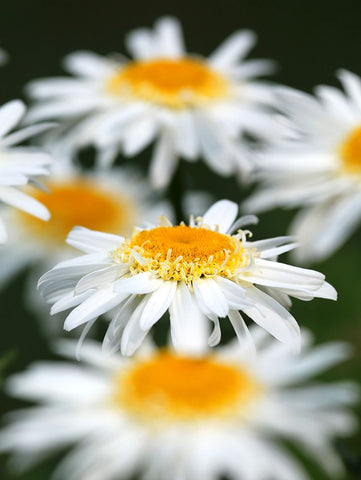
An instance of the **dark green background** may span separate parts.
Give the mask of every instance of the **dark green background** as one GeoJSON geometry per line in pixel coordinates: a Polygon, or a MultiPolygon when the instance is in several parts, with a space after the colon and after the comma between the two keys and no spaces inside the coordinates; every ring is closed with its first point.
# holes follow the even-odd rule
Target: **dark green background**
{"type": "MultiPolygon", "coordinates": [[[[0,0],[0,43],[10,53],[10,62],[0,70],[0,104],[11,99],[22,97],[24,84],[34,78],[61,74],[60,60],[66,53],[79,49],[89,49],[104,54],[116,51],[124,52],[124,34],[136,26],[151,26],[156,18],[165,14],[177,15],[183,23],[187,47],[192,51],[207,55],[228,35],[239,28],[251,28],[259,34],[259,42],[252,53],[252,57],[274,58],[281,67],[274,77],[275,81],[309,91],[318,83],[337,84],[334,73],[340,66],[361,75],[361,1],[328,2],[324,1],[246,0],[235,1],[223,0],[208,2],[183,1],[173,5],[168,1],[127,2],[106,0],[96,1],[25,0],[9,1],[0,0]]],[[[300,324],[310,327],[320,341],[342,339],[352,343],[356,352],[353,359],[328,374],[329,379],[360,378],[361,354],[361,251],[360,246],[361,228],[331,259],[314,267],[320,269],[339,292],[338,303],[322,300],[310,302],[295,301],[293,312],[300,324]]],[[[4,291],[0,293],[2,370],[5,376],[24,367],[32,360],[50,358],[46,342],[37,327],[37,323],[19,302],[24,280],[23,273],[4,291]]],[[[185,176],[187,187],[209,189],[219,198],[226,197],[239,201],[248,193],[239,187],[233,179],[221,179],[208,170],[202,162],[196,165],[185,164],[185,176]]],[[[288,212],[275,211],[261,216],[261,223],[255,230],[255,239],[283,234],[292,215],[288,212]]],[[[338,445],[348,459],[351,467],[348,478],[361,478],[361,466],[357,469],[357,456],[361,456],[361,436],[359,435],[338,445]]],[[[50,462],[22,476],[21,480],[49,480],[51,468],[50,462]]],[[[2,410],[13,408],[21,403],[3,397],[2,410]]],[[[314,480],[327,480],[326,476],[310,465],[314,480]]],[[[139,156],[139,166],[146,167],[149,151],[139,156]]],[[[0,480],[10,480],[11,476],[0,466],[0,480]]],[[[93,152],[89,151],[82,157],[91,162],[93,152]]],[[[225,337],[230,333],[225,327],[225,337]]]]}

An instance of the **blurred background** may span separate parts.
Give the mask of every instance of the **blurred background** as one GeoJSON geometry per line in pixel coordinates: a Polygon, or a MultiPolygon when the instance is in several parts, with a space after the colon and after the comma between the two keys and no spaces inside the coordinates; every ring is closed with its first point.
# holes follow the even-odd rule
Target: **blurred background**
{"type": "MultiPolygon", "coordinates": [[[[253,29],[258,35],[259,41],[250,58],[270,58],[277,61],[279,68],[273,79],[277,82],[310,92],[315,85],[324,83],[337,86],[334,72],[341,67],[361,75],[361,31],[360,27],[361,4],[359,0],[345,0],[341,2],[297,0],[230,0],[199,2],[184,0],[175,4],[165,0],[153,0],[149,2],[96,1],[26,0],[9,1],[1,0],[0,5],[0,44],[10,55],[9,63],[0,69],[0,104],[15,98],[24,98],[24,85],[33,78],[62,75],[61,60],[68,52],[80,49],[87,49],[103,54],[114,52],[125,53],[124,34],[133,28],[143,26],[151,27],[156,18],[165,14],[177,16],[183,25],[188,51],[208,55],[227,35],[240,28],[253,29]]],[[[318,299],[310,303],[294,300],[293,312],[299,323],[310,328],[318,341],[346,340],[354,346],[354,356],[350,361],[335,368],[327,375],[328,379],[352,378],[361,381],[361,227],[346,244],[330,259],[313,267],[323,272],[339,292],[339,301],[335,303],[318,299]]],[[[52,358],[47,342],[37,322],[18,299],[25,285],[25,272],[21,273],[14,281],[0,292],[1,324],[0,349],[0,368],[1,382],[10,373],[21,370],[34,360],[52,358]]],[[[209,190],[218,198],[226,197],[239,202],[250,192],[239,186],[235,179],[222,179],[201,163],[184,163],[186,187],[190,189],[209,190]]],[[[255,239],[281,235],[286,231],[292,212],[277,211],[261,215],[260,224],[253,229],[255,239]]],[[[336,444],[349,468],[348,479],[361,478],[361,434],[336,444]]],[[[45,463],[26,474],[16,477],[22,480],[48,480],[55,460],[45,463]]],[[[22,404],[1,395],[1,413],[22,404]]],[[[134,161],[146,170],[150,150],[146,150],[134,161]]],[[[308,467],[314,480],[328,480],[314,465],[308,467]]],[[[14,478],[7,473],[3,457],[0,462],[0,479],[7,480],[14,478]]],[[[81,154],[85,164],[92,164],[94,151],[88,150],[81,154]]],[[[227,340],[227,324],[223,330],[227,340]]]]}

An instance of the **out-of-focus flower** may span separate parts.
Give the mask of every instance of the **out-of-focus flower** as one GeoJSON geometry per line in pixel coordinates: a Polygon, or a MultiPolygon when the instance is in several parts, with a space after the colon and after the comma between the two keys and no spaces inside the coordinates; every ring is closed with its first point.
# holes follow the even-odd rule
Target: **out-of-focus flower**
{"type": "Polygon", "coordinates": [[[58,263],[74,256],[75,250],[65,243],[66,237],[74,226],[81,225],[91,229],[123,235],[130,235],[135,225],[146,220],[156,221],[164,211],[171,212],[167,202],[156,200],[152,195],[146,181],[130,169],[114,169],[110,172],[99,171],[83,172],[64,162],[58,161],[53,164],[50,178],[43,182],[47,190],[43,191],[28,187],[26,191],[38,202],[45,206],[51,212],[51,219],[45,223],[23,212],[14,210],[6,212],[6,223],[11,225],[10,241],[0,249],[0,284],[6,283],[12,276],[25,267],[30,265],[33,269],[28,282],[28,301],[34,311],[48,319],[48,308],[36,290],[37,281],[42,274],[58,263]]]}
{"type": "MultiPolygon", "coordinates": [[[[310,335],[303,333],[303,353],[295,357],[288,347],[277,342],[258,328],[253,332],[258,344],[258,356],[251,356],[235,342],[213,351],[200,358],[181,356],[168,349],[157,350],[151,345],[141,349],[136,357],[127,359],[119,355],[104,356],[99,345],[88,343],[83,348],[81,365],[61,363],[36,363],[24,373],[11,377],[6,383],[7,391],[19,398],[37,402],[39,406],[12,413],[8,424],[0,433],[0,450],[13,452],[12,465],[19,469],[28,468],[54,451],[76,444],[56,469],[53,478],[59,480],[111,480],[132,478],[136,473],[142,480],[178,480],[215,479],[222,475],[239,480],[306,480],[308,476],[295,458],[280,442],[287,439],[299,446],[331,475],[342,473],[342,466],[331,446],[334,436],[350,434],[357,422],[348,407],[358,399],[358,390],[353,382],[316,383],[306,384],[309,379],[347,358],[350,349],[343,343],[332,343],[310,349],[310,335]]],[[[60,352],[71,356],[74,346],[71,342],[60,343],[60,352]]]]}
{"type": "Polygon", "coordinates": [[[296,216],[289,232],[299,239],[301,246],[294,253],[297,259],[304,262],[321,260],[332,254],[346,239],[360,222],[361,214],[361,79],[355,75],[345,70],[339,72],[339,77],[345,90],[346,94],[333,87],[321,86],[317,88],[315,97],[290,89],[279,89],[280,104],[291,120],[289,127],[294,129],[293,140],[275,146],[261,155],[259,176],[262,182],[260,188],[244,205],[245,210],[257,212],[280,206],[290,208],[301,206],[302,210],[296,216]]]}
{"type": "Polygon", "coordinates": [[[173,345],[179,352],[202,353],[207,347],[207,342],[213,346],[220,342],[221,334],[219,317],[229,317],[238,337],[243,341],[249,339],[249,332],[239,310],[244,312],[257,323],[282,342],[288,342],[298,351],[300,338],[298,323],[280,302],[288,304],[288,295],[305,300],[320,297],[336,299],[336,291],[326,282],[323,274],[273,261],[279,254],[294,248],[295,244],[289,242],[289,237],[280,237],[253,242],[246,240],[247,231],[240,229],[246,222],[255,221],[255,217],[244,217],[236,221],[238,206],[227,200],[216,202],[201,219],[191,217],[189,226],[182,224],[174,226],[165,218],[160,226],[150,226],[145,229],[136,228],[130,239],[77,227],[68,236],[68,243],[86,254],[57,265],[40,279],[39,288],[46,301],[53,304],[51,314],[73,308],[63,325],[68,331],[86,323],[83,336],[100,315],[112,310],[112,320],[104,339],[104,346],[110,350],[121,348],[122,354],[131,355],[138,348],[149,331],[169,308],[173,345]],[[209,320],[214,323],[214,330],[209,337],[209,320]]]}
{"type": "Polygon", "coordinates": [[[7,53],[4,49],[0,48],[0,65],[4,65],[7,61],[8,59],[8,55],[7,53]]]}
{"type": "MultiPolygon", "coordinates": [[[[29,183],[35,183],[33,177],[43,176],[48,174],[48,166],[50,163],[50,157],[36,148],[13,146],[28,138],[38,134],[49,128],[50,124],[40,124],[27,127],[12,133],[8,133],[19,123],[25,112],[25,106],[20,100],[15,100],[3,105],[0,109],[0,202],[5,203],[26,212],[43,220],[49,220],[49,213],[42,203],[18,189],[29,183]]],[[[0,217],[0,243],[4,243],[7,239],[7,234],[3,220],[0,217]]]]}
{"type": "Polygon", "coordinates": [[[157,141],[150,167],[151,182],[154,187],[161,188],[168,185],[180,156],[191,162],[202,156],[207,164],[220,175],[228,175],[237,171],[249,172],[251,167],[246,144],[240,140],[244,132],[260,139],[271,139],[280,134],[279,125],[269,116],[269,107],[274,101],[271,87],[264,83],[253,80],[256,76],[270,72],[273,64],[265,60],[244,61],[244,57],[255,43],[255,35],[249,31],[238,31],[228,39],[207,59],[185,52],[180,24],[174,18],[162,18],[156,22],[154,30],[141,29],[131,32],[127,37],[127,45],[135,60],[130,60],[123,57],[102,57],[90,52],[77,52],[67,57],[65,63],[67,69],[76,78],[51,78],[35,81],[28,86],[31,97],[37,101],[28,115],[28,120],[55,119],[63,121],[60,137],[66,137],[61,143],[64,149],[72,151],[88,144],[94,144],[98,147],[100,164],[110,165],[120,150],[126,156],[134,156],[152,142],[157,141]]]}

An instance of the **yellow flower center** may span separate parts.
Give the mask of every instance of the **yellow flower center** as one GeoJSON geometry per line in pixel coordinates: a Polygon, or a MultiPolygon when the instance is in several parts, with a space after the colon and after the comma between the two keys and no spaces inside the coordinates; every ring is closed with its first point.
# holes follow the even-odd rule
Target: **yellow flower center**
{"type": "Polygon", "coordinates": [[[340,151],[343,162],[343,167],[346,172],[353,174],[361,174],[361,127],[358,127],[353,131],[346,140],[342,143],[340,151]]]}
{"type": "Polygon", "coordinates": [[[110,78],[107,87],[109,92],[125,99],[138,99],[148,101],[176,109],[221,99],[227,95],[229,87],[227,81],[219,74],[211,69],[201,60],[189,58],[182,58],[178,59],[159,59],[148,61],[135,61],[129,63],[110,78]]]}
{"type": "Polygon", "coordinates": [[[70,181],[58,182],[46,182],[51,193],[36,190],[32,195],[49,209],[51,216],[49,222],[44,222],[23,212],[17,212],[17,217],[20,221],[20,225],[25,231],[34,235],[48,244],[58,246],[63,246],[68,234],[73,227],[78,225],[94,230],[112,233],[127,234],[132,228],[134,212],[132,206],[128,200],[117,193],[112,193],[89,180],[83,179],[75,179],[70,181]]]}
{"type": "Polygon", "coordinates": [[[249,256],[245,251],[240,240],[236,237],[223,234],[204,228],[192,227],[184,225],[169,227],[159,227],[149,230],[145,230],[135,233],[127,243],[113,252],[114,260],[121,263],[129,263],[131,274],[149,271],[153,272],[157,276],[165,280],[170,280],[190,282],[197,278],[219,275],[225,277],[231,277],[237,269],[246,267],[249,262],[249,256]]]}
{"type": "Polygon", "coordinates": [[[124,373],[116,377],[114,400],[115,404],[125,409],[131,414],[146,420],[189,420],[209,417],[218,418],[226,416],[242,415],[260,391],[258,383],[239,367],[230,363],[226,363],[214,357],[195,358],[179,356],[166,350],[161,350],[150,359],[138,361],[124,373]]]}

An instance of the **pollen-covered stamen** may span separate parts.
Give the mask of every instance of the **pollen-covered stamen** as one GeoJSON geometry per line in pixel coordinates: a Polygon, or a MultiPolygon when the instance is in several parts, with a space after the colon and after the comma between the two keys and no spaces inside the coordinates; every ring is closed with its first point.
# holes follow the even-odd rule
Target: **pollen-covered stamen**
{"type": "Polygon", "coordinates": [[[223,362],[212,356],[197,358],[185,357],[176,355],[167,350],[162,350],[152,358],[140,361],[123,374],[116,378],[114,397],[114,403],[120,405],[136,417],[151,421],[162,419],[175,420],[181,420],[211,417],[219,418],[224,416],[244,413],[252,402],[260,394],[260,386],[249,374],[236,365],[223,362]]]}
{"type": "Polygon", "coordinates": [[[160,278],[167,280],[183,281],[188,283],[198,278],[216,276],[231,277],[238,270],[246,267],[250,261],[249,256],[245,251],[241,242],[238,238],[207,229],[203,225],[199,227],[192,227],[184,225],[169,227],[157,227],[153,229],[136,232],[127,243],[113,252],[114,260],[121,263],[129,263],[131,274],[150,271],[160,278]],[[139,255],[144,261],[138,262],[139,255]]]}
{"type": "Polygon", "coordinates": [[[126,198],[111,192],[93,181],[82,178],[75,178],[70,180],[47,182],[48,192],[34,190],[32,195],[49,209],[51,216],[49,222],[44,222],[23,212],[16,213],[19,224],[25,231],[52,245],[63,246],[69,232],[75,225],[80,225],[90,229],[105,232],[126,234],[131,230],[131,226],[134,221],[134,208],[126,198]]]}
{"type": "Polygon", "coordinates": [[[352,132],[346,140],[342,144],[340,150],[342,161],[342,165],[345,171],[352,174],[356,174],[361,175],[361,127],[359,127],[352,131],[352,132]]]}
{"type": "Polygon", "coordinates": [[[125,99],[137,99],[144,100],[174,108],[181,108],[220,99],[227,95],[229,87],[227,81],[218,73],[210,69],[207,64],[198,59],[184,57],[179,59],[158,59],[147,61],[132,61],[109,79],[107,87],[110,92],[125,99]]]}

